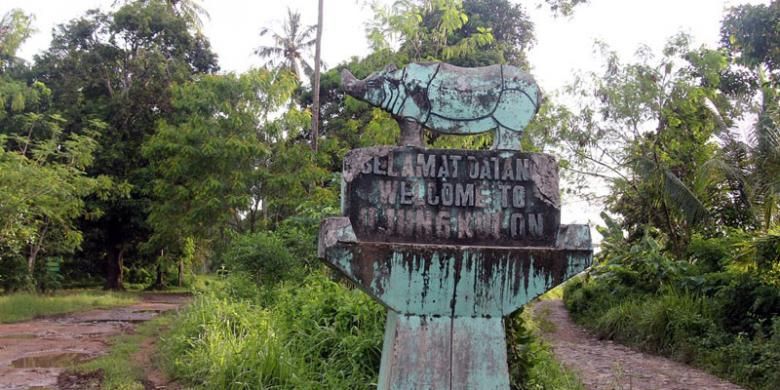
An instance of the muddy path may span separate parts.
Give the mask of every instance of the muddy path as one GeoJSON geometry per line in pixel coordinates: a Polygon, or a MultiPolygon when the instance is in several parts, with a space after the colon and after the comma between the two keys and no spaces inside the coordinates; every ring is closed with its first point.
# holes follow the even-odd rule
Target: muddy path
{"type": "Polygon", "coordinates": [[[611,341],[598,339],[574,324],[561,300],[539,301],[534,307],[534,315],[538,322],[550,324],[542,327],[542,335],[546,342],[551,345],[556,359],[578,374],[587,389],[679,390],[697,389],[720,390],[738,390],[742,388],[705,372],[663,357],[642,353],[611,341]]]}
{"type": "Polygon", "coordinates": [[[119,334],[132,332],[137,324],[151,319],[165,312],[177,310],[190,301],[190,297],[186,295],[168,294],[144,294],[139,303],[129,306],[106,309],[99,309],[50,317],[12,324],[0,324],[0,390],[11,390],[35,388],[57,389],[57,377],[69,366],[92,359],[106,353],[110,346],[110,339],[119,334]]]}

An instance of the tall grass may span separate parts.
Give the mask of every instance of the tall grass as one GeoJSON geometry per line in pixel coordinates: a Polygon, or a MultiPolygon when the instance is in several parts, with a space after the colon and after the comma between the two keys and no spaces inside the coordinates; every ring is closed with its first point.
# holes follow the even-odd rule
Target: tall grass
{"type": "Polygon", "coordinates": [[[756,335],[752,336],[746,332],[731,333],[723,326],[732,320],[722,315],[722,303],[709,297],[672,288],[664,288],[652,294],[622,296],[614,293],[616,286],[608,286],[595,278],[587,282],[578,281],[568,287],[565,294],[567,306],[576,320],[602,337],[613,339],[642,350],[667,356],[702,368],[752,389],[780,389],[780,372],[777,368],[780,360],[780,315],[768,324],[757,323],[756,335]]]}
{"type": "MultiPolygon", "coordinates": [[[[212,281],[201,287],[201,292],[192,305],[176,320],[171,333],[163,341],[162,352],[167,370],[187,385],[198,388],[217,389],[370,389],[376,388],[384,331],[385,309],[358,290],[348,288],[321,274],[314,274],[301,283],[289,283],[276,287],[259,288],[245,278],[233,277],[223,281],[212,281]]],[[[575,376],[561,367],[554,359],[548,348],[525,327],[523,318],[517,315],[509,326],[513,357],[511,361],[514,389],[582,389],[575,376]]]]}
{"type": "Polygon", "coordinates": [[[137,301],[134,296],[127,294],[97,291],[84,291],[86,292],[71,293],[67,292],[56,295],[43,295],[28,293],[19,293],[8,295],[0,295],[0,323],[18,322],[41,316],[59,314],[96,308],[128,305],[137,301]]]}
{"type": "Polygon", "coordinates": [[[381,354],[382,335],[384,324],[384,309],[361,292],[348,289],[319,274],[307,279],[302,285],[291,284],[278,287],[272,300],[264,293],[251,300],[209,293],[200,296],[179,318],[172,332],[163,342],[162,351],[168,369],[174,376],[195,387],[219,389],[364,389],[374,388],[381,354]]]}

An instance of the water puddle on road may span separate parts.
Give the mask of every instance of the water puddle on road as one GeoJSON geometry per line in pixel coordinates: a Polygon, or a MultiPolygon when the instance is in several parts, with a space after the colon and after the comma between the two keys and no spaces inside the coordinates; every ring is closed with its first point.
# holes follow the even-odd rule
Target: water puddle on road
{"type": "Polygon", "coordinates": [[[85,353],[69,352],[61,353],[45,355],[26,357],[14,360],[11,364],[14,368],[47,368],[66,367],[85,362],[91,359],[90,355],[85,353]]]}
{"type": "Polygon", "coordinates": [[[3,335],[0,335],[0,339],[35,339],[37,336],[33,334],[7,334],[3,335]]]}

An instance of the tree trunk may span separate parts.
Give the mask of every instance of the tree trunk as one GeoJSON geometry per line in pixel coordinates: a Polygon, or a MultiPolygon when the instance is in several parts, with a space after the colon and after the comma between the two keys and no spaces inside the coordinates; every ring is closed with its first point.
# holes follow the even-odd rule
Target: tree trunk
{"type": "Polygon", "coordinates": [[[34,274],[35,265],[38,254],[43,244],[44,238],[47,233],[48,229],[48,224],[42,230],[39,235],[38,239],[30,246],[30,250],[28,256],[27,263],[29,275],[31,280],[33,280],[34,274]]]}
{"type": "Polygon", "coordinates": [[[178,262],[178,278],[177,283],[178,287],[182,287],[183,285],[184,265],[183,259],[180,258],[178,262]]]}
{"type": "Polygon", "coordinates": [[[321,51],[321,43],[323,23],[323,0],[318,0],[318,21],[316,42],[315,47],[314,80],[312,92],[313,96],[312,113],[312,147],[313,151],[318,152],[319,123],[320,109],[320,85],[321,51]]]}
{"type": "Polygon", "coordinates": [[[164,259],[164,250],[163,248],[157,262],[156,271],[156,279],[153,288],[156,289],[163,289],[164,285],[163,265],[164,259]]]}
{"type": "Polygon", "coordinates": [[[123,259],[125,251],[123,248],[118,250],[114,247],[109,253],[107,272],[107,276],[105,288],[109,290],[124,290],[123,279],[123,259]]]}

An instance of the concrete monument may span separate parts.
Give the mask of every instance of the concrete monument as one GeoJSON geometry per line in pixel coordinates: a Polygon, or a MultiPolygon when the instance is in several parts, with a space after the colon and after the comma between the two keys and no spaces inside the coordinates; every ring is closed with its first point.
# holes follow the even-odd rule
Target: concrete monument
{"type": "Polygon", "coordinates": [[[380,389],[509,389],[509,380],[503,318],[538,296],[588,267],[592,260],[591,238],[587,225],[561,225],[558,165],[551,155],[519,152],[519,137],[537,110],[541,94],[532,78],[516,68],[502,65],[470,69],[437,64],[411,64],[401,70],[390,67],[360,82],[347,72],[342,73],[345,91],[389,111],[401,123],[402,135],[399,147],[377,147],[352,150],[344,159],[342,190],[342,217],[324,219],[320,232],[318,255],[388,309],[379,384],[380,389]],[[433,150],[422,147],[421,127],[449,134],[471,134],[496,129],[496,151],[433,150]]]}

